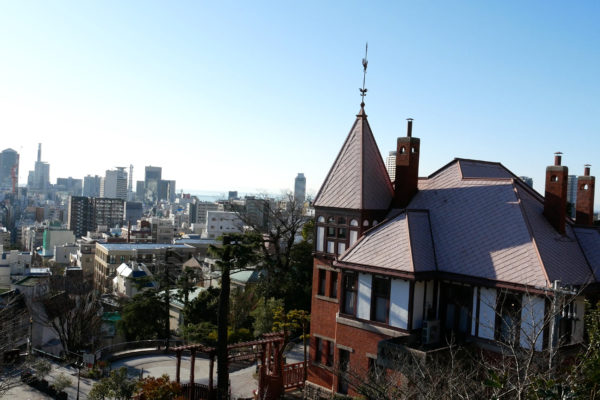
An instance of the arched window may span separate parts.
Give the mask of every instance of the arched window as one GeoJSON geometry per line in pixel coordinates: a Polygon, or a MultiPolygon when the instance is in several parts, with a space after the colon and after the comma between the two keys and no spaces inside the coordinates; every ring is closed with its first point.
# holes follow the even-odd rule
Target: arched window
{"type": "Polygon", "coordinates": [[[356,219],[352,219],[350,222],[350,226],[354,226],[357,227],[358,225],[358,221],[356,219]]]}
{"type": "Polygon", "coordinates": [[[326,222],[325,221],[325,218],[323,216],[319,216],[317,220],[317,222],[322,223],[326,222]]]}
{"type": "Polygon", "coordinates": [[[558,176],[554,175],[552,175],[550,180],[552,181],[550,182],[558,182],[558,176]]]}
{"type": "Polygon", "coordinates": [[[363,222],[363,226],[366,227],[370,226],[369,225],[369,221],[368,220],[364,220],[363,222]]]}
{"type": "Polygon", "coordinates": [[[334,222],[335,224],[335,220],[334,217],[330,217],[327,219],[327,223],[333,224],[334,222]]]}
{"type": "Polygon", "coordinates": [[[404,154],[406,151],[406,149],[403,145],[400,150],[400,154],[404,154]]]}

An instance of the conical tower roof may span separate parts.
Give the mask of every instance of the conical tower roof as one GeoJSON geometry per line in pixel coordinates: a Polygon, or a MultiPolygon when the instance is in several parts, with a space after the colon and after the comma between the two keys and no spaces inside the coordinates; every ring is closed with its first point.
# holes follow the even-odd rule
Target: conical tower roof
{"type": "Polygon", "coordinates": [[[363,106],[335,161],[315,199],[314,206],[362,210],[387,210],[393,198],[393,188],[378,147],[372,133],[363,106]]]}

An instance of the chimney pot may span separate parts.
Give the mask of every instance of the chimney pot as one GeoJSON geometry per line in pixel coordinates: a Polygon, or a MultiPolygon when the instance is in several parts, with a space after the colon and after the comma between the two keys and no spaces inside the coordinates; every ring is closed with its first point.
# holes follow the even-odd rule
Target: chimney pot
{"type": "Polygon", "coordinates": [[[585,164],[584,169],[584,176],[590,176],[590,169],[591,165],[589,164],[585,164]]]}
{"type": "Polygon", "coordinates": [[[407,137],[412,137],[412,125],[413,119],[411,118],[407,118],[408,123],[407,130],[407,137]]]}
{"type": "Polygon", "coordinates": [[[556,166],[560,166],[561,164],[562,152],[555,152],[555,161],[554,165],[556,166]]]}

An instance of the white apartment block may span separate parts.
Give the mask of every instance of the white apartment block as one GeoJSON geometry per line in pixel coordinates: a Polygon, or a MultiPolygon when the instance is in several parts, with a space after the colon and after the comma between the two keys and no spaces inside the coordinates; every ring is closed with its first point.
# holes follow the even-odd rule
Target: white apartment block
{"type": "Polygon", "coordinates": [[[243,232],[243,222],[236,213],[224,211],[207,211],[207,218],[206,227],[202,235],[203,238],[215,239],[224,234],[233,233],[239,233],[243,232]]]}

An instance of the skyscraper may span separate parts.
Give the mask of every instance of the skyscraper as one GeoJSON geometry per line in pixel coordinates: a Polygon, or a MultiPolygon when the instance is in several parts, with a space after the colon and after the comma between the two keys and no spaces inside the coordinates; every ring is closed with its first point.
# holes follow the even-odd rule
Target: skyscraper
{"type": "Polygon", "coordinates": [[[396,165],[396,151],[390,151],[388,156],[386,159],[386,168],[391,181],[393,182],[395,181],[396,165]]]}
{"type": "Polygon", "coordinates": [[[39,143],[38,148],[37,160],[34,167],[33,176],[32,189],[37,191],[44,192],[48,189],[50,184],[49,171],[49,163],[41,161],[41,143],[39,143]]]}
{"type": "Polygon", "coordinates": [[[18,183],[19,154],[14,150],[9,148],[4,150],[0,153],[0,190],[6,191],[8,190],[12,191],[17,189],[18,183]]]}
{"type": "Polygon", "coordinates": [[[296,201],[296,203],[300,204],[304,203],[305,199],[306,189],[306,179],[303,173],[298,173],[297,177],[295,178],[294,193],[294,197],[296,201]]]}
{"type": "Polygon", "coordinates": [[[151,201],[156,201],[158,198],[159,187],[159,182],[162,177],[162,167],[145,166],[145,192],[144,198],[151,201]]]}
{"type": "Polygon", "coordinates": [[[110,228],[118,225],[122,225],[124,216],[124,200],[113,198],[102,198],[75,196],[71,196],[68,209],[68,225],[70,230],[73,231],[76,237],[80,237],[84,235],[89,231],[95,231],[98,226],[106,226],[110,228]]]}
{"type": "Polygon", "coordinates": [[[575,175],[568,175],[567,186],[567,203],[570,203],[570,209],[568,204],[567,207],[571,211],[567,214],[574,219],[576,210],[575,207],[577,199],[577,189],[578,177],[575,175]]]}
{"type": "Polygon", "coordinates": [[[125,167],[117,167],[116,170],[107,170],[104,178],[102,178],[100,190],[100,197],[107,198],[116,198],[124,200],[128,199],[127,198],[127,183],[128,185],[127,172],[125,171],[125,167]]]}
{"type": "Polygon", "coordinates": [[[101,177],[97,175],[94,176],[88,175],[84,177],[83,188],[83,196],[92,197],[99,197],[100,195],[101,177]]]}

